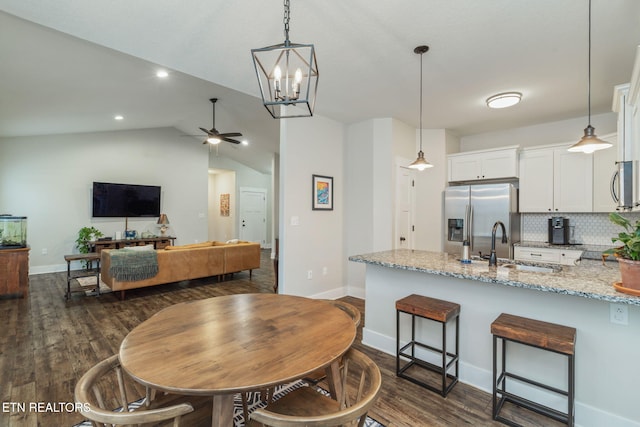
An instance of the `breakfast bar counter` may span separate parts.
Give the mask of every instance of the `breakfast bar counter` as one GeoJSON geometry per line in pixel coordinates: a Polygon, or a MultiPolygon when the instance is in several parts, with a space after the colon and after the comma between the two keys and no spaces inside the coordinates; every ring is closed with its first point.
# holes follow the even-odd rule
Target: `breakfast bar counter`
{"type": "MultiPolygon", "coordinates": [[[[480,282],[509,286],[554,293],[597,299],[609,302],[629,304],[640,306],[640,297],[617,292],[613,286],[614,282],[621,281],[617,262],[605,262],[593,260],[582,260],[579,265],[572,266],[544,264],[542,269],[521,270],[512,261],[500,260],[497,267],[488,267],[488,260],[474,260],[468,264],[460,262],[459,257],[445,253],[416,250],[400,249],[353,256],[348,259],[352,261],[392,268],[472,280],[480,282]],[[552,270],[546,273],[539,270],[552,270]]],[[[526,263],[518,263],[526,266],[526,263]]]]}
{"type": "MultiPolygon", "coordinates": [[[[362,343],[394,355],[396,352],[396,320],[395,301],[413,294],[449,301],[460,305],[460,381],[492,393],[492,337],[489,326],[502,313],[510,314],[576,328],[576,396],[575,400],[576,426],[609,426],[640,427],[640,407],[637,403],[637,383],[640,377],[640,298],[614,290],[613,283],[620,280],[617,262],[584,259],[576,266],[552,265],[522,267],[512,261],[498,260],[498,267],[489,267],[487,260],[474,260],[469,264],[462,264],[458,257],[437,252],[404,249],[349,256],[352,263],[353,281],[362,280],[365,294],[365,318],[362,343]],[[362,279],[354,279],[360,270],[362,279]]],[[[545,354],[521,345],[510,346],[507,352],[514,353],[512,368],[532,375],[543,383],[551,384],[561,389],[566,387],[566,369],[557,354],[545,354]]],[[[521,384],[512,381],[513,391],[560,410],[567,407],[564,399],[541,390],[529,390],[521,384]]],[[[417,340],[438,345],[439,336],[430,325],[422,325],[416,330],[417,340]]],[[[409,319],[401,319],[402,331],[411,331],[409,319]]],[[[400,334],[401,345],[411,338],[400,334]]],[[[428,360],[434,355],[420,355],[428,360]]]]}

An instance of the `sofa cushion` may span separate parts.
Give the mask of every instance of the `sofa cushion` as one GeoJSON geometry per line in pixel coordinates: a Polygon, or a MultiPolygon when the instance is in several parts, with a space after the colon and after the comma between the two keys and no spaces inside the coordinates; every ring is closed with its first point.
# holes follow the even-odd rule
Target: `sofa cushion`
{"type": "Polygon", "coordinates": [[[167,246],[163,249],[168,250],[176,250],[189,249],[207,247],[214,246],[214,242],[208,241],[204,242],[191,244],[176,246],[167,246]]]}

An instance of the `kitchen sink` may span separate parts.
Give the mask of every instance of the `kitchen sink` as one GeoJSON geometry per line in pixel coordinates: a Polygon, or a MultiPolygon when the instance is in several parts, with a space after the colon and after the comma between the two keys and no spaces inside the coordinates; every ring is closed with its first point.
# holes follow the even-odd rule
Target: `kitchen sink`
{"type": "MultiPolygon", "coordinates": [[[[560,265],[544,264],[538,264],[527,262],[523,262],[506,259],[498,259],[498,268],[511,269],[525,272],[542,273],[555,273],[559,272],[563,269],[560,265]]],[[[484,265],[488,266],[488,259],[477,256],[472,256],[468,263],[472,265],[484,265]]]]}

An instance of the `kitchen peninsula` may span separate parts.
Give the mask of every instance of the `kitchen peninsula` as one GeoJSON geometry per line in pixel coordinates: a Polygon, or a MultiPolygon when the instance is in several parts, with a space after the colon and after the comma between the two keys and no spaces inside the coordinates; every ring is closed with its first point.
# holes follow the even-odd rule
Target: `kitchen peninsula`
{"type": "MultiPolygon", "coordinates": [[[[640,298],[615,291],[612,284],[620,279],[617,263],[585,260],[576,266],[559,266],[538,271],[519,270],[513,263],[489,267],[485,260],[477,260],[470,264],[462,264],[457,257],[444,253],[413,250],[393,250],[348,257],[350,261],[366,264],[366,314],[363,343],[395,355],[395,301],[413,293],[460,303],[460,381],[491,392],[492,349],[490,323],[503,312],[577,328],[576,355],[576,424],[582,426],[640,426],[640,408],[636,401],[636,390],[640,372],[640,298]],[[610,323],[610,303],[620,304],[628,310],[628,325],[610,323]]],[[[517,346],[508,350],[521,354],[515,358],[512,367],[531,373],[544,382],[563,387],[566,373],[556,354],[543,354],[534,349],[517,346]]],[[[561,408],[565,401],[542,391],[523,391],[552,407],[561,408]]],[[[426,327],[418,332],[422,339],[436,344],[440,338],[426,327]]],[[[521,391],[522,387],[513,382],[513,390],[521,391]]],[[[401,336],[404,343],[409,337],[401,336]]]]}

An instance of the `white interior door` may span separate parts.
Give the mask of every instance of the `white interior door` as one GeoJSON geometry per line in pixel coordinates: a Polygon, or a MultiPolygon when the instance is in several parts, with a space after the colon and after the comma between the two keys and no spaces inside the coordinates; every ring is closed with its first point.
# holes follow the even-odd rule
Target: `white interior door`
{"type": "Polygon", "coordinates": [[[396,181],[397,185],[396,192],[396,210],[395,214],[396,220],[396,229],[394,247],[395,249],[412,248],[413,222],[412,224],[413,194],[414,183],[412,171],[402,166],[397,166],[397,172],[396,181]]]}
{"type": "Polygon", "coordinates": [[[264,246],[266,245],[266,189],[250,188],[241,188],[239,206],[240,211],[239,222],[239,238],[246,241],[257,242],[264,246]]]}

